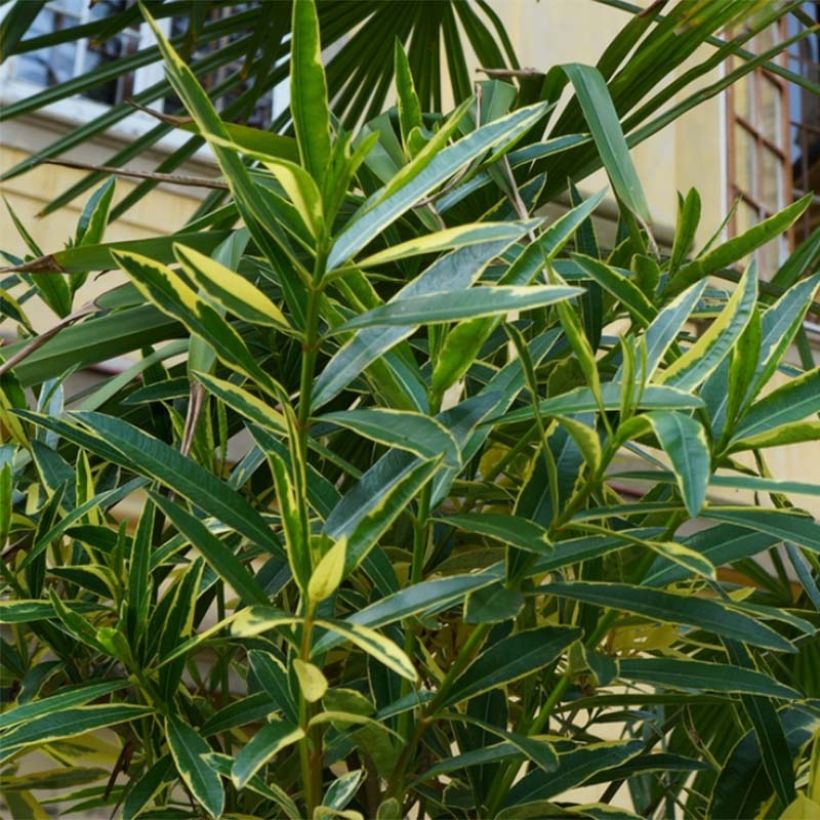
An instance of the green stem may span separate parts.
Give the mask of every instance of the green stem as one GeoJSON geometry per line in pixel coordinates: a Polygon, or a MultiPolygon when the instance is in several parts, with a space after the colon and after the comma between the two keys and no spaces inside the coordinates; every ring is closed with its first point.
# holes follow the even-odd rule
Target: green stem
{"type": "Polygon", "coordinates": [[[426,729],[443,703],[453,683],[472,659],[490,629],[491,624],[481,624],[475,627],[463,645],[440,685],[437,693],[427,706],[415,725],[412,734],[403,747],[388,781],[388,795],[401,799],[409,763],[426,729]]]}
{"type": "MultiPolygon", "coordinates": [[[[310,539],[310,517],[307,499],[307,489],[301,479],[307,466],[311,409],[311,396],[318,351],[319,308],[322,282],[325,270],[326,252],[320,249],[317,254],[311,283],[309,287],[300,378],[300,388],[297,412],[297,436],[295,456],[301,469],[294,469],[302,528],[306,542],[302,548],[312,555],[310,539]]],[[[315,709],[300,689],[298,709],[300,726],[306,734],[299,744],[300,765],[308,817],[313,818],[315,809],[321,802],[322,768],[322,735],[320,726],[308,728],[315,709]]],[[[306,663],[310,663],[310,655],[314,613],[312,604],[306,597],[303,601],[304,617],[300,647],[300,659],[306,663]]]]}

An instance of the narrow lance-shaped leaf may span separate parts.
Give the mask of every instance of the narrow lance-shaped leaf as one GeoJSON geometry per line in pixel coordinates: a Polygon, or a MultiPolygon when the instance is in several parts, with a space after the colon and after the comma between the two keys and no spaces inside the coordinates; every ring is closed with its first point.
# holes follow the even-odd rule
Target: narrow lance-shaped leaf
{"type": "Polygon", "coordinates": [[[425,415],[382,408],[364,408],[360,410],[346,411],[326,414],[317,418],[316,422],[328,422],[354,431],[374,441],[414,453],[422,458],[428,459],[443,455],[447,466],[458,467],[461,461],[457,445],[448,430],[438,421],[425,415]]]}
{"type": "Polygon", "coordinates": [[[21,724],[7,732],[3,737],[3,751],[0,755],[0,760],[8,759],[21,748],[65,739],[129,721],[150,714],[153,710],[149,707],[134,704],[120,703],[67,708],[51,714],[47,714],[21,724]]]}
{"type": "MultiPolygon", "coordinates": [[[[694,409],[702,406],[702,401],[698,396],[673,388],[653,385],[649,385],[641,392],[637,407],[648,410],[677,410],[694,409]]],[[[581,386],[553,398],[543,400],[537,405],[542,416],[553,416],[594,411],[598,410],[600,405],[590,388],[581,386]]],[[[605,410],[619,410],[621,403],[621,385],[614,382],[607,382],[601,385],[601,404],[605,410]]],[[[535,416],[532,408],[528,407],[513,411],[500,418],[491,420],[495,423],[511,423],[530,420],[535,416]]]]}
{"type": "Polygon", "coordinates": [[[276,452],[268,451],[267,455],[273,474],[285,538],[288,560],[295,579],[302,590],[306,590],[312,570],[308,539],[309,535],[304,531],[295,487],[288,466],[276,452]]]}
{"type": "Polygon", "coordinates": [[[149,499],[144,507],[132,539],[129,564],[127,613],[126,620],[129,635],[134,643],[143,630],[147,621],[150,602],[152,579],[150,572],[151,546],[155,519],[155,507],[149,499]]]}
{"type": "Polygon", "coordinates": [[[435,253],[487,242],[508,240],[515,241],[521,234],[522,229],[532,231],[538,226],[540,220],[530,220],[519,223],[482,222],[463,225],[420,236],[413,239],[393,245],[358,262],[356,266],[363,269],[378,266],[424,254],[435,253]]]}
{"type": "Polygon", "coordinates": [[[258,364],[233,326],[183,282],[179,274],[160,264],[137,254],[117,252],[115,257],[119,266],[129,274],[137,288],[163,312],[181,322],[192,332],[200,336],[212,346],[218,357],[228,365],[238,369],[252,379],[276,399],[281,400],[286,393],[258,364]]]}
{"type": "Polygon", "coordinates": [[[185,784],[195,799],[208,813],[211,817],[217,818],[223,813],[225,797],[220,776],[206,763],[204,758],[211,750],[207,743],[187,724],[177,716],[171,715],[166,718],[166,735],[175,766],[185,784]]]}
{"type": "Polygon", "coordinates": [[[698,422],[688,416],[678,412],[661,412],[657,411],[645,414],[640,417],[650,424],[658,440],[671,461],[680,490],[690,516],[697,517],[705,502],[711,471],[709,450],[704,429],[698,422]]]}
{"type": "Polygon", "coordinates": [[[281,546],[264,519],[245,499],[195,462],[183,456],[175,449],[122,420],[97,413],[76,413],[77,418],[110,446],[114,447],[122,456],[116,461],[170,487],[216,517],[274,554],[281,554],[281,546]]]}
{"type": "Polygon", "coordinates": [[[231,777],[237,789],[243,789],[256,772],[279,752],[288,746],[298,742],[304,737],[304,731],[294,724],[284,721],[277,721],[268,724],[258,729],[249,742],[244,745],[235,758],[231,772],[231,777]]]}
{"type": "Polygon", "coordinates": [[[724,309],[693,345],[658,376],[657,381],[686,390],[690,390],[702,382],[713,372],[729,353],[732,347],[742,334],[751,318],[757,296],[757,273],[756,266],[753,262],[747,269],[724,309]]]}
{"type": "Polygon", "coordinates": [[[712,274],[741,260],[753,251],[786,231],[811,204],[812,194],[807,194],[783,210],[755,225],[744,233],[728,241],[680,268],[667,287],[667,294],[676,295],[694,283],[712,274]]]}
{"type": "Polygon", "coordinates": [[[453,526],[461,530],[486,536],[530,552],[543,553],[550,551],[552,547],[547,530],[538,524],[523,517],[496,513],[468,513],[452,515],[438,519],[443,523],[453,526]]]}
{"type": "Polygon", "coordinates": [[[615,610],[629,612],[664,622],[686,624],[723,636],[777,651],[793,652],[795,647],[773,630],[751,617],[736,611],[716,601],[623,584],[585,582],[577,581],[570,583],[556,583],[538,587],[539,591],[615,610]]]}
{"type": "Polygon", "coordinates": [[[528,310],[563,301],[580,295],[583,291],[576,287],[543,285],[539,286],[517,287],[513,286],[475,287],[461,291],[446,291],[405,298],[381,306],[358,316],[333,329],[333,334],[367,327],[445,323],[463,318],[498,315],[514,311],[528,310]]]}
{"type": "Polygon", "coordinates": [[[645,223],[649,223],[651,218],[642,187],[631,159],[618,114],[614,106],[606,83],[598,70],[594,67],[575,63],[561,66],[573,85],[580,105],[601,158],[618,198],[645,223]]]}
{"type": "Polygon", "coordinates": [[[786,424],[802,421],[808,417],[813,421],[817,420],[816,415],[820,410],[820,367],[808,372],[792,380],[770,393],[752,406],[742,419],[734,435],[734,439],[749,438],[766,433],[786,424]]]}
{"type": "Polygon", "coordinates": [[[652,304],[636,284],[607,264],[599,260],[579,254],[572,254],[572,258],[586,274],[617,299],[640,325],[647,325],[655,318],[656,310],[652,304]]]}
{"type": "Polygon", "coordinates": [[[476,660],[472,662],[454,682],[445,700],[445,705],[458,703],[532,673],[552,662],[561,652],[581,635],[581,630],[573,627],[542,627],[517,633],[489,646],[476,660]]]}
{"type": "MultiPolygon", "coordinates": [[[[366,368],[413,332],[413,326],[391,328],[387,327],[367,329],[353,336],[332,358],[317,378],[311,395],[313,408],[322,406],[360,374],[366,368]]],[[[446,289],[467,288],[480,276],[488,264],[511,243],[507,241],[499,241],[459,249],[439,259],[399,291],[388,304],[394,303],[401,299],[441,291],[446,289]]]]}
{"type": "Polygon", "coordinates": [[[265,604],[269,602],[268,597],[256,580],[241,561],[226,545],[210,532],[203,522],[193,516],[177,504],[158,494],[151,493],[152,499],[179,531],[203,556],[207,562],[227,584],[235,590],[246,604],[256,603],[265,604]]]}
{"type": "Polygon", "coordinates": [[[318,18],[314,0],[296,0],[293,4],[291,63],[291,111],[302,163],[317,181],[321,180],[328,167],[331,150],[331,143],[327,88],[322,58],[318,18]]]}
{"type": "Polygon", "coordinates": [[[375,236],[397,219],[423,197],[455,173],[462,167],[492,148],[509,141],[529,130],[543,115],[546,107],[541,103],[518,110],[479,128],[452,145],[439,151],[420,172],[406,183],[376,203],[363,214],[349,223],[335,241],[327,263],[328,270],[332,270],[351,258],[375,236]]]}
{"type": "Polygon", "coordinates": [[[288,327],[287,321],[279,308],[261,291],[247,279],[219,262],[196,251],[176,244],[174,250],[175,255],[185,271],[195,282],[219,304],[231,313],[251,323],[277,327],[288,327]]]}
{"type": "Polygon", "coordinates": [[[638,681],[679,690],[689,689],[727,693],[744,693],[788,699],[798,698],[800,693],[760,672],[722,663],[664,658],[646,658],[632,659],[626,658],[619,661],[619,678],[628,681],[638,681]]]}
{"type": "MultiPolygon", "coordinates": [[[[418,675],[410,659],[394,642],[369,627],[333,620],[317,620],[317,626],[333,631],[371,655],[377,660],[399,675],[412,682],[417,680],[418,675]]],[[[317,654],[314,646],[313,655],[317,654]]]]}

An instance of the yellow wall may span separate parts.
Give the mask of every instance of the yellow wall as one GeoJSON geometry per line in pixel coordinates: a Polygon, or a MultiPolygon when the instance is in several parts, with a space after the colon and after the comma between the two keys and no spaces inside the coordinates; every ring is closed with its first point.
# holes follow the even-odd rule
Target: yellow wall
{"type": "MultiPolygon", "coordinates": [[[[715,97],[687,114],[675,123],[642,143],[633,150],[633,159],[646,194],[655,225],[661,230],[674,227],[676,216],[676,191],[684,192],[694,186],[702,193],[703,209],[698,241],[703,242],[719,227],[725,212],[725,195],[722,189],[722,139],[720,98],[715,97]]],[[[595,64],[616,33],[631,19],[631,14],[588,0],[494,0],[491,5],[504,22],[522,66],[544,71],[552,66],[573,62],[595,64]]],[[[603,171],[584,181],[583,190],[592,192],[607,184],[603,171]]],[[[709,55],[705,48],[680,69],[679,73],[709,55]]],[[[718,80],[719,72],[713,71],[701,85],[718,80]]]]}

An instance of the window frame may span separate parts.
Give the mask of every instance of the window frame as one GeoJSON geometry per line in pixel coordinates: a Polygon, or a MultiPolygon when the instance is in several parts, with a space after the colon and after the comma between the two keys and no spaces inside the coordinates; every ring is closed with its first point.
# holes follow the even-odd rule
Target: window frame
{"type": "MultiPolygon", "coordinates": [[[[72,126],[79,126],[105,114],[113,106],[81,95],[77,95],[45,105],[31,115],[32,119],[46,119],[72,126]]],[[[0,64],[0,105],[12,104],[31,97],[49,86],[14,77],[14,67],[17,57],[13,56],[0,64]]],[[[138,139],[157,125],[157,120],[145,112],[136,110],[104,131],[99,137],[122,142],[138,139]]],[[[164,79],[162,63],[158,60],[135,70],[133,76],[133,95],[164,79]]],[[[151,150],[163,154],[169,154],[186,145],[191,135],[173,130],[152,144],[151,150]]],[[[272,121],[289,105],[289,88],[276,87],[270,90],[271,98],[272,121]]],[[[81,5],[82,16],[60,8],[58,0],[50,0],[43,8],[57,11],[74,18],[80,26],[89,19],[90,11],[86,2],[81,5]]],[[[88,48],[88,38],[82,38],[77,41],[72,78],[81,75],[88,48]]],[[[156,44],[156,38],[148,23],[142,22],[139,27],[137,46],[140,50],[156,44]]],[[[216,165],[215,157],[209,146],[203,145],[193,155],[190,160],[216,165]]],[[[171,29],[171,18],[162,18],[156,22],[163,34],[169,37],[171,29]]],[[[10,9],[11,4],[0,6],[0,22],[10,9]]],[[[154,107],[161,111],[163,99],[156,100],[154,107]]],[[[25,116],[20,121],[25,122],[25,116]]]]}
{"type": "MultiPolygon", "coordinates": [[[[755,225],[792,203],[794,196],[792,183],[790,107],[790,88],[786,80],[771,72],[764,66],[757,66],[742,79],[748,84],[746,93],[751,95],[753,117],[759,117],[763,103],[761,89],[766,82],[775,89],[779,100],[779,121],[776,125],[779,135],[779,145],[766,135],[761,124],[751,121],[737,110],[738,90],[733,82],[726,89],[726,115],[727,207],[731,213],[727,226],[729,237],[736,236],[740,233],[738,226],[738,212],[734,205],[738,200],[756,211],[755,225]],[[736,129],[740,129],[752,139],[754,146],[753,178],[750,182],[754,192],[746,190],[739,184],[738,175],[739,160],[736,139],[736,129]],[[763,189],[765,175],[763,158],[767,152],[774,155],[780,168],[781,179],[774,208],[764,202],[761,193],[763,189]]],[[[793,227],[784,233],[785,243],[778,244],[779,264],[783,264],[795,245],[795,232],[793,227]]],[[[786,20],[776,22],[776,34],[781,42],[786,38],[786,20]]],[[[780,53],[773,61],[786,67],[788,54],[780,53]]],[[[775,272],[763,270],[761,250],[755,253],[763,275],[775,272]]],[[[729,57],[726,70],[731,73],[734,59],[729,57]]]]}

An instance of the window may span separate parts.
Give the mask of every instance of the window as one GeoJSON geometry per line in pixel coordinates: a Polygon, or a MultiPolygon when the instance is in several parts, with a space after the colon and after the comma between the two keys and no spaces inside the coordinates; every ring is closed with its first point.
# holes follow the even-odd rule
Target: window
{"type": "MultiPolygon", "coordinates": [[[[154,40],[148,25],[138,22],[101,42],[83,39],[17,55],[1,67],[0,79],[5,87],[0,89],[4,98],[28,96],[37,88],[53,86],[101,68],[153,44],[154,40]]],[[[27,39],[71,28],[123,12],[132,2],[128,0],[48,0],[25,35],[27,39]]],[[[127,101],[136,93],[163,79],[161,64],[155,63],[86,90],[81,97],[93,102],[109,106],[127,101]]],[[[241,57],[201,76],[200,81],[210,91],[228,85],[215,101],[221,111],[252,85],[252,78],[239,78],[237,74],[243,65],[241,57]]],[[[274,116],[287,106],[287,89],[280,86],[261,95],[253,110],[244,112],[243,121],[258,127],[269,127],[274,116]]],[[[193,61],[213,55],[232,43],[238,35],[204,41],[193,55],[193,61]]],[[[162,19],[158,22],[167,35],[174,37],[184,34],[187,17],[162,19]]],[[[181,109],[179,102],[171,95],[152,105],[168,113],[178,113],[181,109]]],[[[234,4],[227,9],[216,10],[216,14],[237,13],[255,4],[234,4]]],[[[134,114],[136,120],[145,115],[134,114]]],[[[65,106],[59,114],[65,116],[65,106]]],[[[147,128],[155,123],[146,122],[147,128]]]]}
{"type": "MultiPolygon", "coordinates": [[[[806,89],[794,87],[791,92],[789,114],[793,194],[798,198],[808,192],[815,193],[815,201],[795,226],[795,240],[801,241],[820,225],[820,206],[816,192],[820,190],[820,98],[806,89]]],[[[820,82],[820,34],[815,33],[791,46],[787,65],[795,73],[814,83],[820,82]]],[[[816,23],[820,20],[820,2],[803,4],[803,12],[816,23]]],[[[797,34],[799,23],[793,17],[789,20],[789,35],[797,34]]]]}
{"type": "MultiPolygon", "coordinates": [[[[53,47],[19,55],[11,61],[10,79],[20,80],[42,87],[56,85],[88,72],[94,71],[109,63],[139,50],[142,35],[141,27],[137,24],[100,43],[94,43],[87,39],[59,44],[53,47]]],[[[127,0],[101,0],[89,7],[87,0],[50,0],[36,17],[26,39],[70,28],[124,11],[127,0]]],[[[121,102],[134,93],[134,74],[128,74],[86,91],[84,97],[109,105],[121,102]]]]}
{"type": "MultiPolygon", "coordinates": [[[[737,204],[729,223],[730,235],[740,234],[789,204],[809,190],[817,190],[819,136],[818,101],[816,97],[767,69],[759,67],[728,88],[728,167],[730,207],[737,204]]],[[[755,255],[763,279],[771,277],[786,259],[793,248],[817,222],[818,213],[816,203],[801,221],[787,233],[757,251],[755,255]]],[[[778,55],[776,63],[817,82],[817,34],[801,39],[786,53],[778,55]]],[[[752,52],[763,53],[799,31],[805,23],[792,16],[760,32],[743,45],[752,52]]],[[[805,3],[803,8],[817,20],[817,3],[805,3]]]]}

